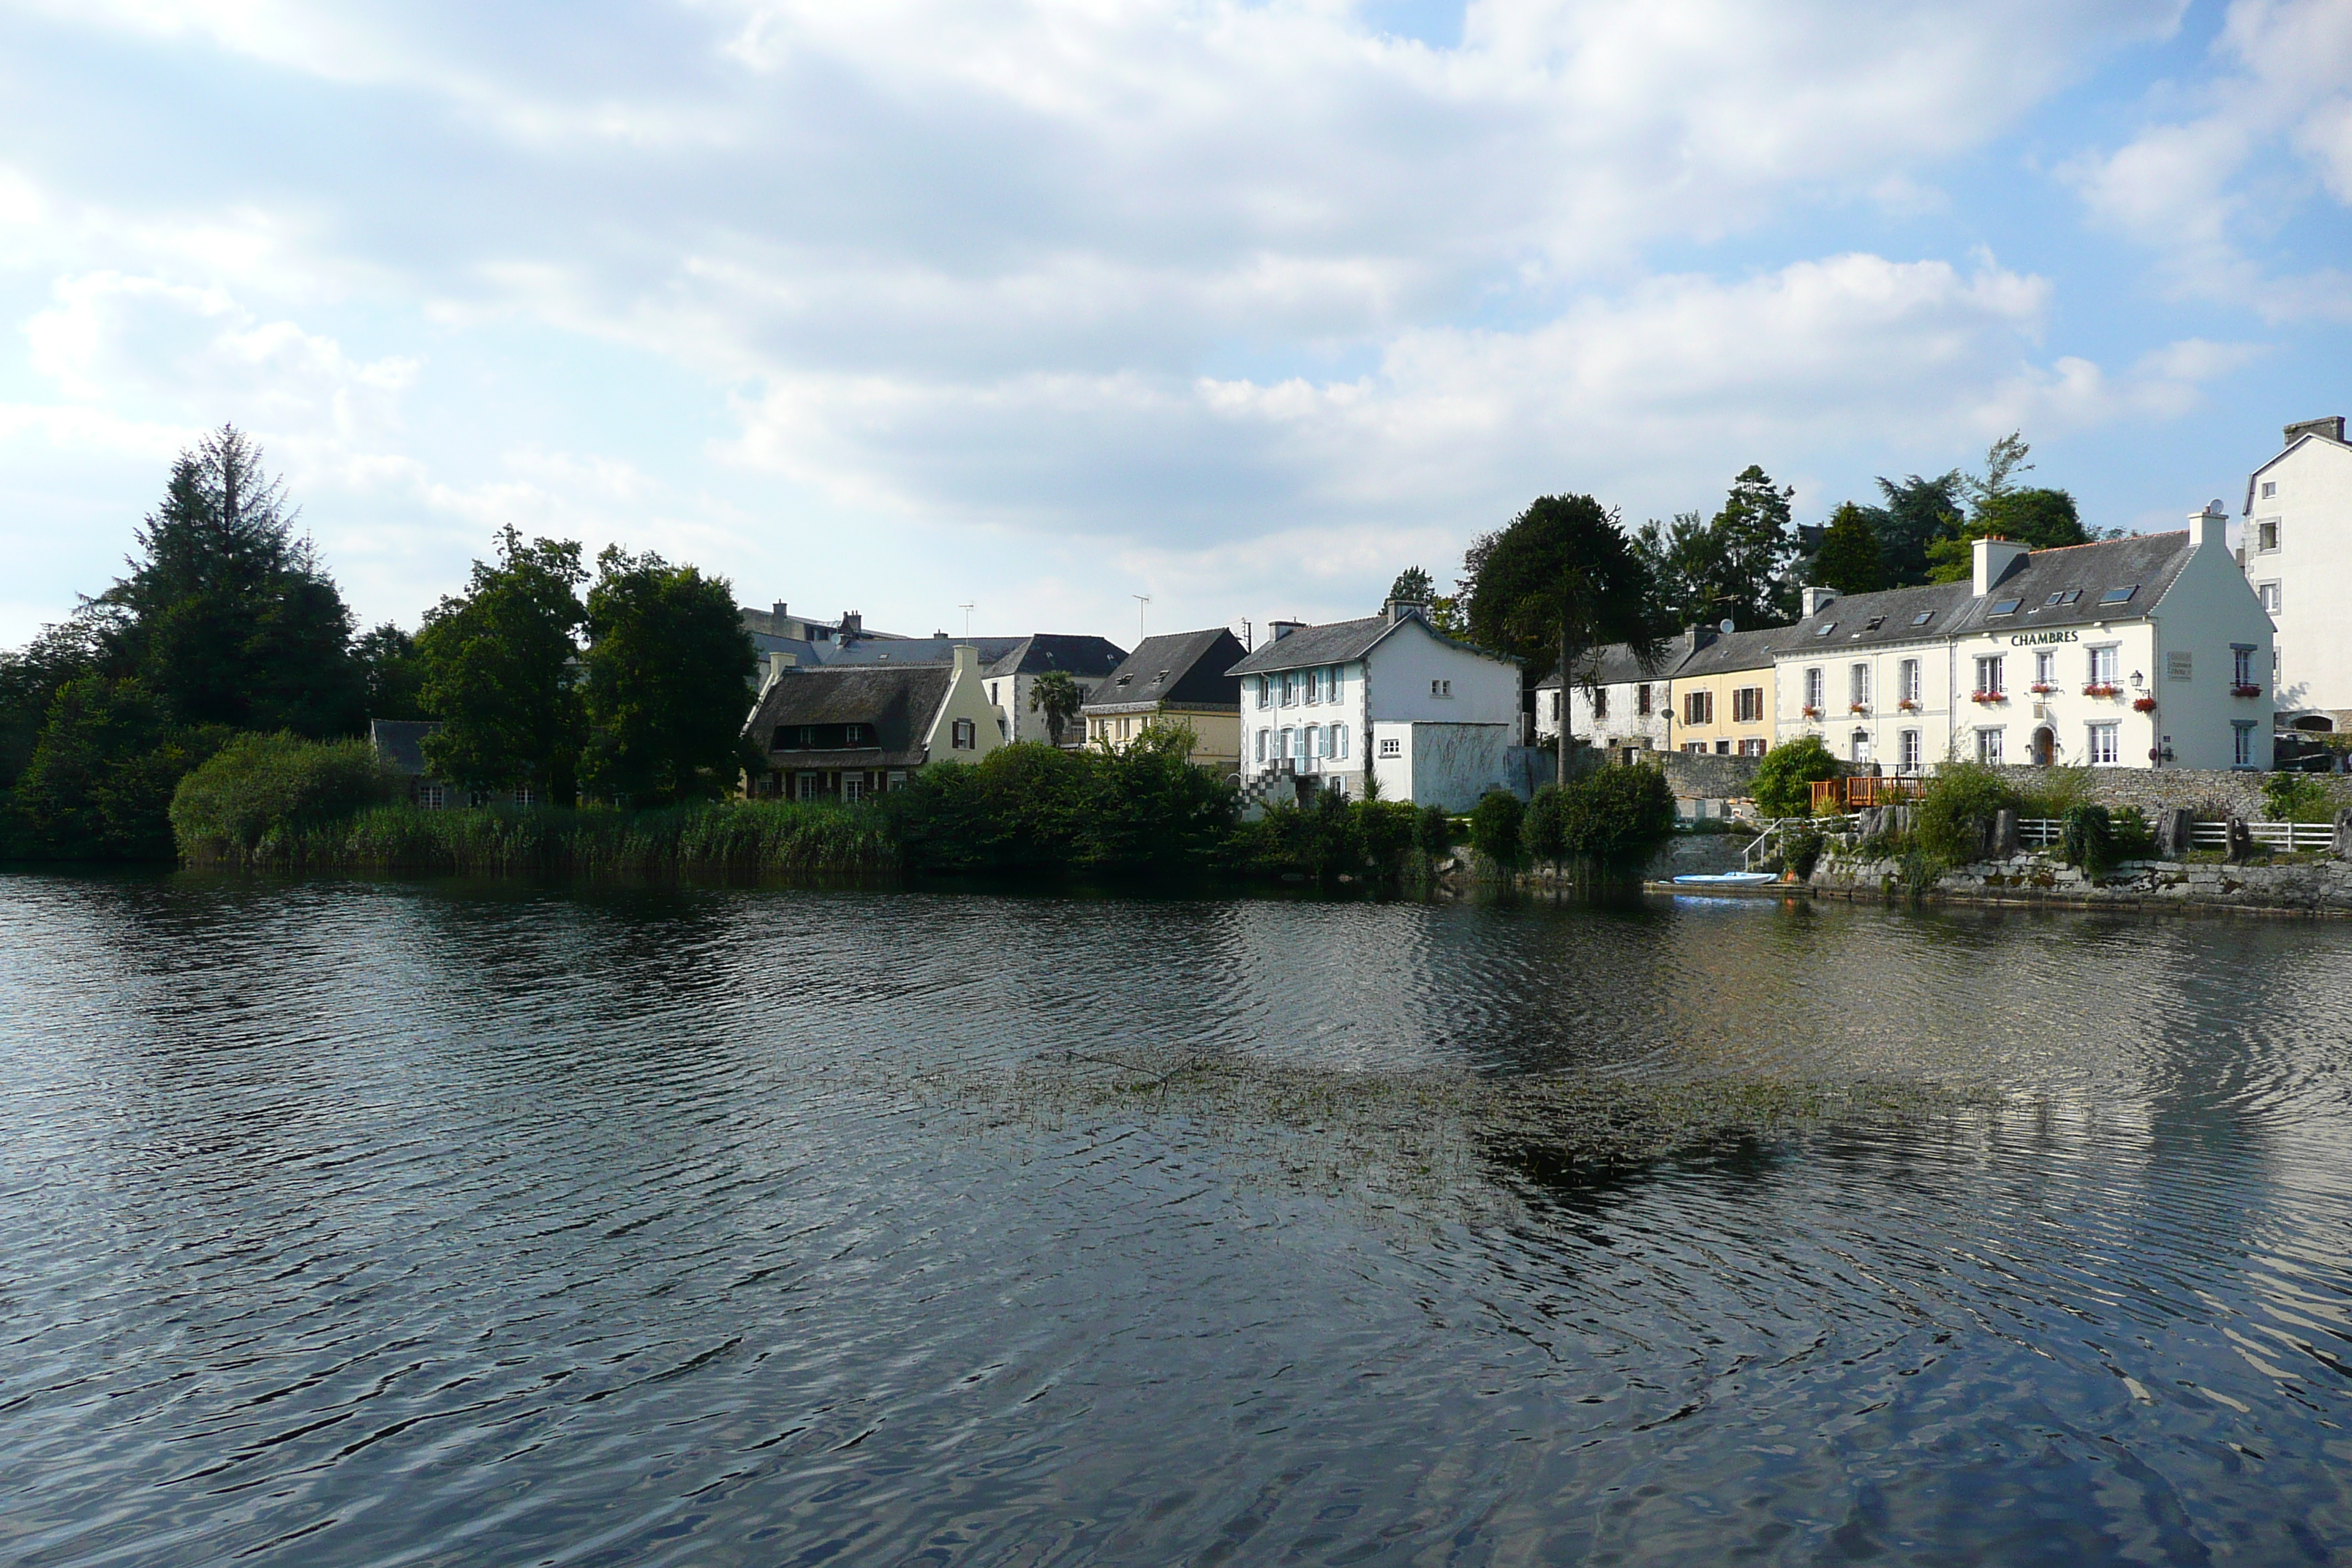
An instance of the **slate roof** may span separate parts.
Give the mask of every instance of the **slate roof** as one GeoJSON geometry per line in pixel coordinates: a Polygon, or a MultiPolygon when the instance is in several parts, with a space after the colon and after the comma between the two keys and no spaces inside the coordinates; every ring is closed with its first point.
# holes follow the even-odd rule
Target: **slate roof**
{"type": "Polygon", "coordinates": [[[1123,649],[1098,636],[1034,634],[1024,637],[992,637],[963,639],[941,637],[877,641],[860,640],[846,647],[820,646],[814,661],[827,668],[952,664],[954,647],[964,641],[975,647],[983,673],[993,677],[1061,669],[1087,680],[1106,677],[1127,657],[1123,649]]]}
{"type": "Polygon", "coordinates": [[[421,740],[441,728],[439,721],[370,720],[370,740],[375,753],[398,773],[411,777],[425,777],[428,772],[421,752],[421,740]]]}
{"type": "MultiPolygon", "coordinates": [[[[1391,621],[1384,614],[1360,619],[1307,626],[1263,646],[1225,672],[1238,676],[1346,662],[1362,658],[1402,623],[1391,621]]],[[[1436,640],[1497,662],[1516,665],[1518,660],[1445,637],[1422,620],[1423,629],[1436,640]]]]}
{"type": "Polygon", "coordinates": [[[1168,704],[1196,709],[1239,710],[1241,680],[1230,668],[1247,653],[1238,639],[1224,626],[1146,638],[1095,690],[1083,710],[1089,713],[1145,711],[1168,704]]]}
{"type": "Polygon", "coordinates": [[[1060,670],[1083,679],[1099,679],[1111,675],[1128,657],[1126,650],[1100,637],[1061,634],[1034,634],[1024,639],[1018,661],[986,665],[987,675],[1034,674],[1060,670]]]}
{"type": "Polygon", "coordinates": [[[877,742],[875,747],[830,752],[767,752],[772,765],[799,768],[897,768],[919,766],[928,759],[923,741],[944,700],[953,674],[951,665],[929,664],[888,667],[834,666],[789,672],[768,684],[747,726],[747,732],[764,752],[778,726],[857,722],[873,725],[877,742]]]}
{"type": "Polygon", "coordinates": [[[1827,647],[1873,647],[1943,638],[1961,624],[1974,596],[1970,581],[1919,585],[1837,597],[1815,615],[1779,630],[1773,647],[1779,654],[1798,655],[1827,647]],[[1921,615],[1928,617],[1925,624],[1916,624],[1921,615]],[[1833,629],[1822,635],[1824,625],[1833,629]]]}
{"type": "Polygon", "coordinates": [[[1685,658],[1672,671],[1676,679],[1709,677],[1731,672],[1771,667],[1775,652],[1792,629],[1787,626],[1720,635],[1713,641],[1685,658]]]}
{"type": "Polygon", "coordinates": [[[2032,552],[1964,615],[1958,623],[1965,633],[2008,632],[2138,619],[2150,613],[2177,579],[2193,549],[2193,536],[2186,530],[2032,552]],[[2099,602],[2105,590],[2126,587],[2136,590],[2126,602],[2104,605],[2099,602]],[[2021,601],[2014,613],[1995,617],[1990,611],[2011,598],[2021,601]],[[2049,605],[2049,599],[2080,590],[2080,597],[2072,604],[2049,605]]]}
{"type": "MultiPolygon", "coordinates": [[[[1579,685],[1610,686],[1665,680],[1677,672],[1688,651],[1682,637],[1665,639],[1654,664],[1644,668],[1629,644],[1612,644],[1588,651],[1579,664],[1579,685]]],[[[1561,684],[1561,676],[1556,671],[1538,683],[1537,690],[1557,689],[1561,684]]]]}

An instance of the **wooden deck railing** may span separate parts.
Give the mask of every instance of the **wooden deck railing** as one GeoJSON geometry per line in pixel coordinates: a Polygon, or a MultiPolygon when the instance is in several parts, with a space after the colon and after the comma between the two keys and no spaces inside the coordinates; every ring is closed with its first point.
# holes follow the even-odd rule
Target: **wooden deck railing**
{"type": "Polygon", "coordinates": [[[1874,807],[1918,799],[1925,782],[1917,777],[1858,775],[1851,777],[1815,782],[1811,784],[1811,803],[1813,815],[1874,807]]]}

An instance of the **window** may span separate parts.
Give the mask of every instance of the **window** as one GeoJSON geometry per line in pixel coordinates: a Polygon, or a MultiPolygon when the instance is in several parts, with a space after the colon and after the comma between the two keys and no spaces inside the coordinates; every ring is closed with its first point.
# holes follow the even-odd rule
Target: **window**
{"type": "Polygon", "coordinates": [[[1826,637],[1835,630],[1836,623],[1832,622],[1824,623],[1816,629],[1815,636],[1826,637]]]}
{"type": "Polygon", "coordinates": [[[1915,729],[1900,731],[1898,741],[1898,766],[1901,773],[1911,773],[1920,771],[1923,755],[1922,732],[1915,729]]]}
{"type": "Polygon", "coordinates": [[[1550,718],[1556,722],[1560,719],[1562,691],[1555,690],[1549,694],[1550,718]]]}
{"type": "Polygon", "coordinates": [[[1713,691],[1703,689],[1685,693],[1683,723],[1692,726],[1712,725],[1713,721],[1712,702],[1713,691]]]}
{"type": "Polygon", "coordinates": [[[1272,681],[1270,678],[1262,676],[1256,679],[1256,706],[1261,709],[1269,707],[1272,700],[1272,681]]]}
{"type": "Polygon", "coordinates": [[[1608,715],[1608,693],[1606,688],[1596,688],[1592,693],[1593,714],[1596,720],[1605,720],[1608,715]]]}
{"type": "Polygon", "coordinates": [[[1934,612],[1928,611],[1916,614],[1912,620],[1911,625],[1915,627],[1925,626],[1933,619],[1934,612]]]}
{"type": "Polygon", "coordinates": [[[1898,700],[1916,704],[1920,701],[1921,683],[1921,663],[1916,658],[1902,660],[1898,668],[1898,700]]]}
{"type": "Polygon", "coordinates": [[[2105,590],[2098,602],[2103,606],[2128,603],[2136,594],[2137,584],[2111,587],[2105,590]]]}
{"type": "Polygon", "coordinates": [[[2242,768],[2254,767],[2255,724],[2252,721],[2233,721],[2233,766],[2242,768]]]}
{"type": "Polygon", "coordinates": [[[1286,672],[1280,677],[1281,684],[1280,706],[1295,706],[1298,699],[1297,688],[1297,675],[1294,672],[1286,672]]]}
{"type": "Polygon", "coordinates": [[[2078,589],[2065,591],[2060,597],[2059,602],[2066,605],[2071,605],[2078,602],[2082,595],[2083,590],[2078,589]]]}
{"type": "Polygon", "coordinates": [[[1864,629],[1867,631],[1874,631],[1880,628],[1885,618],[1885,615],[1880,615],[1870,617],[1864,629]]]}
{"type": "Polygon", "coordinates": [[[541,803],[538,792],[530,784],[523,784],[517,787],[512,793],[512,804],[520,808],[528,809],[541,803]]]}
{"type": "Polygon", "coordinates": [[[1803,702],[1805,708],[1817,713],[1822,704],[1823,689],[1823,672],[1819,667],[1805,669],[1803,679],[1803,702]]]}
{"type": "Polygon", "coordinates": [[[2043,605],[2044,608],[2058,606],[2064,602],[2064,595],[2063,591],[2051,593],[2043,605]]]}
{"type": "Polygon", "coordinates": [[[1329,668],[1329,700],[1336,702],[1341,700],[1344,684],[1344,666],[1334,666],[1329,668]]]}
{"type": "Polygon", "coordinates": [[[1975,692],[1996,697],[2004,694],[2004,659],[2000,656],[1981,656],[1975,659],[1976,677],[1975,692]]]}
{"type": "Polygon", "coordinates": [[[794,775],[796,785],[796,797],[803,801],[811,801],[817,797],[818,775],[804,772],[794,775]]]}
{"type": "Polygon", "coordinates": [[[1279,731],[1277,756],[1286,759],[1295,759],[1298,754],[1297,743],[1297,732],[1294,729],[1286,727],[1279,731]]]}
{"type": "Polygon", "coordinates": [[[1977,762],[1989,765],[2000,765],[2003,761],[2003,731],[1996,729],[1976,731],[1977,762]]]}
{"type": "Polygon", "coordinates": [[[856,802],[863,798],[865,793],[865,780],[863,773],[845,773],[842,778],[842,797],[846,802],[856,802]]]}
{"type": "Polygon", "coordinates": [[[1258,763],[1266,761],[1269,731],[1264,729],[1255,731],[1254,758],[1258,763]]]}
{"type": "Polygon", "coordinates": [[[1703,741],[1685,742],[1682,748],[1687,754],[1704,755],[1708,753],[1708,743],[1703,741]]]}
{"type": "Polygon", "coordinates": [[[2193,656],[2188,651],[2175,651],[2167,653],[2167,676],[2170,680],[2186,681],[2193,679],[2193,656]]]}
{"type": "Polygon", "coordinates": [[[1437,698],[1450,698],[1452,694],[1450,679],[1433,679],[1431,685],[1431,696],[1437,698]]]}
{"type": "Polygon", "coordinates": [[[1732,749],[1732,742],[1727,738],[1716,741],[1714,750],[1717,754],[1725,755],[1730,755],[1732,749]]]}
{"type": "Polygon", "coordinates": [[[1858,764],[1867,764],[1871,760],[1871,736],[1868,731],[1857,729],[1850,735],[1850,762],[1858,764]]]}
{"type": "Polygon", "coordinates": [[[1766,742],[1761,738],[1748,738],[1739,742],[1738,754],[1744,757],[1760,757],[1766,754],[1767,747],[1766,742]]]}
{"type": "Polygon", "coordinates": [[[2256,525],[2257,552],[2273,552],[2280,548],[2281,518],[2270,518],[2259,521],[2256,525]]]}
{"type": "Polygon", "coordinates": [[[1318,726],[1307,726],[1302,732],[1302,755],[1309,759],[1318,759],[1327,755],[1327,739],[1324,730],[1318,726]]]}
{"type": "Polygon", "coordinates": [[[2276,496],[2277,486],[2275,481],[2263,481],[2261,487],[2261,499],[2273,499],[2276,496]]]}
{"type": "Polygon", "coordinates": [[[1866,707],[1870,700],[1870,666],[1865,663],[1856,663],[1850,668],[1850,705],[1866,707]]]}
{"type": "Polygon", "coordinates": [[[2242,687],[2254,685],[2253,664],[2253,647],[2232,645],[2232,684],[2242,687]]]}
{"type": "Polygon", "coordinates": [[[2087,760],[2094,765],[2115,765],[2120,758],[2119,736],[2120,725],[2116,722],[2100,722],[2088,725],[2087,760]]]}
{"type": "Polygon", "coordinates": [[[2094,685],[2115,686],[2117,682],[2119,650],[2116,646],[2093,647],[2088,651],[2088,682],[2094,685]]]}
{"type": "Polygon", "coordinates": [[[1380,756],[1390,758],[1401,756],[1401,741],[1394,738],[1382,738],[1379,743],[1380,756]]]}
{"type": "Polygon", "coordinates": [[[951,737],[951,748],[957,750],[976,750],[976,729],[972,721],[961,719],[953,721],[951,737]]]}
{"type": "Polygon", "coordinates": [[[446,786],[436,783],[420,784],[417,792],[417,804],[424,810],[439,810],[446,808],[448,801],[448,794],[446,786]]]}
{"type": "Polygon", "coordinates": [[[1319,668],[1305,672],[1302,677],[1303,692],[1301,697],[1306,705],[1319,705],[1323,699],[1324,670],[1319,668]]]}
{"type": "Polygon", "coordinates": [[[989,699],[992,704],[997,704],[1001,702],[1000,690],[1000,682],[991,681],[989,689],[989,699]]]}
{"type": "Polygon", "coordinates": [[[2004,616],[2015,614],[2021,606],[2022,599],[2012,597],[1995,602],[1988,614],[1991,616],[2004,616]]]}
{"type": "Polygon", "coordinates": [[[1639,716],[1647,717],[1653,713],[1653,703],[1652,688],[1648,683],[1637,685],[1636,693],[1636,710],[1639,716]]]}
{"type": "Polygon", "coordinates": [[[2282,607],[2282,584],[2276,581],[2260,584],[2257,588],[2258,597],[2262,607],[2266,614],[2275,616],[2282,607]]]}
{"type": "Polygon", "coordinates": [[[1342,759],[1349,757],[1349,744],[1348,725],[1336,724],[1330,727],[1331,745],[1331,755],[1342,759]]]}
{"type": "Polygon", "coordinates": [[[2053,686],[2056,679],[2055,664],[2056,656],[2054,651],[2045,650],[2034,653],[2034,682],[2037,687],[2053,686]]]}
{"type": "Polygon", "coordinates": [[[1759,687],[1737,688],[1734,692],[1734,721],[1747,723],[1761,722],[1763,717],[1763,689],[1759,687]]]}

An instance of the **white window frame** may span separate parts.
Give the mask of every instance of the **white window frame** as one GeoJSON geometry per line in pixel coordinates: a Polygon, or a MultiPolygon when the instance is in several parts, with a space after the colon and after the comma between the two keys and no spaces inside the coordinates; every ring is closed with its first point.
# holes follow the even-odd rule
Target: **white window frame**
{"type": "Polygon", "coordinates": [[[2232,724],[2233,739],[2233,768],[2252,768],[2256,766],[2253,752],[2253,742],[2256,725],[2253,721],[2233,721],[2232,724]]]}
{"type": "Polygon", "coordinates": [[[1255,732],[1255,761],[1262,763],[1266,760],[1269,732],[1266,729],[1259,728],[1255,732]]]}
{"type": "Polygon", "coordinates": [[[1401,740],[1397,738],[1381,738],[1379,742],[1379,754],[1384,758],[1401,757],[1401,740]]]}
{"type": "Polygon", "coordinates": [[[795,799],[808,803],[817,798],[817,777],[814,773],[803,771],[795,774],[795,799]]]}
{"type": "Polygon", "coordinates": [[[2056,653],[2054,649],[2044,649],[2034,652],[2034,685],[2056,685],[2056,653]]]}
{"type": "Polygon", "coordinates": [[[2263,481],[2261,487],[2261,499],[2273,499],[2276,496],[2277,485],[2276,481],[2263,481]]]}
{"type": "Polygon", "coordinates": [[[952,750],[964,751],[977,749],[977,727],[971,720],[959,718],[951,721],[950,745],[952,750]]]}
{"type": "Polygon", "coordinates": [[[1920,700],[1921,684],[1921,661],[1915,658],[1902,660],[1898,668],[1898,699],[1917,704],[1920,700]]]}
{"type": "Polygon", "coordinates": [[[2255,527],[2255,554],[2265,554],[2276,552],[2280,549],[2283,528],[2283,518],[2272,517],[2257,521],[2255,527]]]}
{"type": "Polygon", "coordinates": [[[2120,658],[2119,644],[2093,645],[2086,650],[2088,665],[2087,681],[2091,684],[2117,685],[2120,658]]]}
{"type": "Polygon", "coordinates": [[[1272,677],[1261,676],[1256,679],[1256,706],[1262,710],[1270,708],[1273,703],[1274,680],[1272,677]]]}
{"type": "Polygon", "coordinates": [[[1922,731],[1916,729],[1904,729],[1898,734],[1898,772],[1908,774],[1917,773],[1923,765],[1924,750],[1922,731]]]}
{"type": "Polygon", "coordinates": [[[1982,765],[2005,765],[2004,729],[1999,728],[1980,728],[1975,731],[1976,739],[1977,761],[1982,765]]]}
{"type": "Polygon", "coordinates": [[[1285,760],[1296,760],[1299,754],[1297,749],[1298,742],[1297,737],[1298,731],[1295,727],[1286,726],[1280,730],[1277,749],[1278,757],[1285,760]]]}
{"type": "Polygon", "coordinates": [[[1804,672],[1802,687],[1804,707],[1819,711],[1823,707],[1824,674],[1822,667],[1808,667],[1804,672]]]}
{"type": "Polygon", "coordinates": [[[1349,755],[1349,727],[1343,723],[1337,723],[1330,727],[1332,743],[1331,755],[1345,761],[1349,755]]]}
{"type": "Polygon", "coordinates": [[[2277,581],[2268,581],[2257,584],[2258,601],[2265,614],[2273,616],[2279,614],[2283,605],[2283,584],[2277,581]]]}
{"type": "Polygon", "coordinates": [[[2121,759],[2120,721],[2101,721],[2090,723],[2087,728],[2085,758],[2092,766],[2119,766],[2121,759]]]}
{"type": "Polygon", "coordinates": [[[1972,691],[1994,695],[2005,695],[2005,657],[1998,654],[1975,656],[1975,685],[1972,691]]]}
{"type": "Polygon", "coordinates": [[[1856,729],[1850,734],[1850,763],[1856,764],[1866,764],[1872,761],[1872,737],[1868,729],[1856,729]]]}
{"type": "Polygon", "coordinates": [[[1867,662],[1856,662],[1850,667],[1850,705],[1868,706],[1870,702],[1871,668],[1867,662]]]}

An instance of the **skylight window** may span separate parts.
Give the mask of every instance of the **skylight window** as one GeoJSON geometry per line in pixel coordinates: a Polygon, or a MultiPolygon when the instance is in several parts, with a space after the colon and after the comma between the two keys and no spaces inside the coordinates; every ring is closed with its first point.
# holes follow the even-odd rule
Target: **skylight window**
{"type": "Polygon", "coordinates": [[[1883,624],[1885,618],[1884,615],[1872,616],[1864,629],[1866,631],[1878,629],[1883,624]]]}
{"type": "Polygon", "coordinates": [[[2127,603],[2136,595],[2137,584],[2107,588],[2098,602],[2103,605],[2127,603]]]}
{"type": "Polygon", "coordinates": [[[2059,605],[2065,601],[2065,595],[2063,591],[2051,593],[2042,607],[2052,607],[2059,605]]]}
{"type": "Polygon", "coordinates": [[[1816,637],[1826,637],[1835,630],[1837,623],[1823,623],[1816,631],[1816,637]]]}
{"type": "Polygon", "coordinates": [[[1934,612],[1921,612],[1914,617],[1911,623],[1912,626],[1923,626],[1929,623],[1933,617],[1934,612]]]}
{"type": "Polygon", "coordinates": [[[2062,603],[2070,605],[2075,604],[2082,597],[2083,590],[2079,589],[2065,591],[2062,603]]]}
{"type": "Polygon", "coordinates": [[[2000,616],[2013,615],[2021,607],[2021,599],[2014,597],[1995,602],[1989,613],[1990,616],[2000,616]]]}

